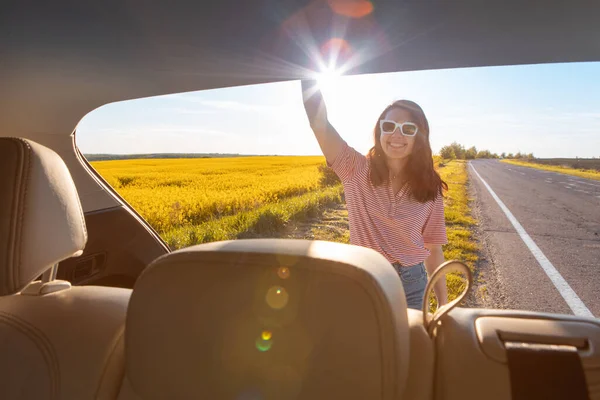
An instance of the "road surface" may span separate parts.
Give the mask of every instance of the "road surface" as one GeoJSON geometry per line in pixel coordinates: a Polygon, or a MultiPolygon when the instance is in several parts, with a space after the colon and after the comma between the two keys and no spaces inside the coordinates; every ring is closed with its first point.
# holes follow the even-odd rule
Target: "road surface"
{"type": "Polygon", "coordinates": [[[488,282],[487,291],[502,307],[547,312],[600,316],[600,182],[562,174],[511,165],[494,160],[477,160],[471,162],[468,168],[475,200],[476,215],[480,220],[479,228],[483,255],[487,260],[484,278],[488,282]]]}

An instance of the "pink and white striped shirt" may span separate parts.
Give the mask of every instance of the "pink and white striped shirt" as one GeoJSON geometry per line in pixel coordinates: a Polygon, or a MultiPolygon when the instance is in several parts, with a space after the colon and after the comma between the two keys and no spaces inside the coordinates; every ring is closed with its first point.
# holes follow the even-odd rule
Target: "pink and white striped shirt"
{"type": "Polygon", "coordinates": [[[404,266],[411,266],[424,261],[431,253],[424,247],[425,243],[442,245],[448,243],[444,215],[443,197],[439,194],[435,200],[421,203],[410,197],[406,186],[395,195],[389,182],[381,186],[374,187],[369,178],[369,163],[367,158],[346,144],[333,163],[327,163],[340,178],[343,183],[349,218],[351,244],[371,248],[383,255],[392,263],[397,262],[404,266]]]}

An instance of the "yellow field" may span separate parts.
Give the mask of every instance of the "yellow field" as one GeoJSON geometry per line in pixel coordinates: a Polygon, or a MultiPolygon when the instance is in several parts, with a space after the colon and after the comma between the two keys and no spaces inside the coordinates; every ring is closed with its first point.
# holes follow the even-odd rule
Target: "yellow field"
{"type": "Polygon", "coordinates": [[[534,162],[515,160],[504,159],[500,161],[502,162],[514,165],[521,166],[543,170],[561,173],[569,175],[576,176],[584,178],[596,180],[600,180],[600,171],[581,169],[572,168],[567,166],[555,165],[547,165],[534,162]]]}
{"type": "Polygon", "coordinates": [[[289,198],[317,190],[322,186],[319,166],[324,164],[324,157],[257,157],[190,159],[145,159],[91,162],[93,166],[107,182],[143,216],[159,233],[163,234],[183,226],[197,225],[212,219],[256,209],[289,198]]]}
{"type": "MultiPolygon", "coordinates": [[[[242,157],[238,158],[124,160],[91,162],[93,166],[121,196],[135,208],[160,234],[173,250],[200,243],[248,237],[278,237],[289,223],[320,215],[325,208],[343,202],[343,188],[330,169],[324,168],[324,157],[242,157]]],[[[450,185],[445,200],[445,214],[449,243],[444,249],[445,258],[464,260],[472,269],[477,259],[477,247],[473,240],[471,228],[475,224],[468,205],[466,163],[459,161],[446,162],[436,157],[434,161],[442,177],[450,185]]],[[[458,277],[450,275],[447,280],[450,300],[464,289],[464,281],[458,277]]],[[[339,237],[321,237],[321,232],[313,238],[347,242],[347,232],[339,237]]]]}

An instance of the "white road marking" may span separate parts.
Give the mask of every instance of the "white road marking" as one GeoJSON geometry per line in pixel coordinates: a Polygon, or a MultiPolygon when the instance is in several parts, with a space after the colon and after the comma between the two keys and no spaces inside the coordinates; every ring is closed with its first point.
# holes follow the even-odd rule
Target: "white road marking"
{"type": "Polygon", "coordinates": [[[526,175],[526,174],[522,172],[518,172],[521,173],[519,174],[526,175]]]}
{"type": "Polygon", "coordinates": [[[580,192],[588,194],[592,194],[590,192],[585,190],[579,189],[575,189],[576,192],[580,192]]]}
{"type": "Polygon", "coordinates": [[[592,186],[596,187],[600,187],[600,185],[586,182],[581,181],[577,181],[577,183],[579,183],[592,186]]]}
{"type": "Polygon", "coordinates": [[[541,250],[527,233],[522,226],[506,206],[496,194],[485,180],[478,173],[472,163],[468,163],[486,188],[505,214],[525,244],[536,259],[542,268],[572,311],[576,316],[595,317],[566,281],[560,274],[541,250]]]}

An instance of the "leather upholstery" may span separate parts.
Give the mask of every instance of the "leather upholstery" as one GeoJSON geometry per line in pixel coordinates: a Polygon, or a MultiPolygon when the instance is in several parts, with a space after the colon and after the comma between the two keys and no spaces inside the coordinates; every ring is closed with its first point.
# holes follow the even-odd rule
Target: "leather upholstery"
{"type": "Polygon", "coordinates": [[[47,282],[31,281],[52,266],[65,258],[80,254],[86,243],[87,235],[79,199],[69,172],[60,158],[53,151],[33,142],[20,139],[0,138],[0,258],[0,399],[113,399],[117,397],[124,373],[124,332],[126,309],[132,290],[104,287],[71,287],[70,282],[53,280],[47,282]]]}
{"type": "Polygon", "coordinates": [[[157,259],[140,276],[132,294],[126,324],[126,376],[119,399],[140,398],[252,398],[258,395],[265,399],[295,398],[300,399],[332,398],[349,399],[399,399],[405,391],[409,359],[409,333],[405,298],[399,278],[385,258],[370,249],[327,242],[276,240],[239,240],[194,246],[157,259]]]}
{"type": "Polygon", "coordinates": [[[81,254],[87,240],[87,234],[83,215],[76,189],[69,172],[61,158],[54,151],[29,140],[14,138],[0,138],[0,226],[0,296],[17,293],[38,276],[58,262],[67,258],[81,254]]]}
{"type": "Polygon", "coordinates": [[[436,365],[435,372],[435,400],[463,400],[472,399],[511,400],[511,387],[509,371],[502,339],[507,338],[517,342],[556,344],[576,344],[579,340],[582,344],[579,352],[586,377],[590,399],[600,399],[600,323],[597,319],[553,314],[536,313],[524,311],[473,309],[455,308],[443,317],[435,342],[436,365]],[[485,319],[490,318],[492,323],[484,330],[485,319]]]}
{"type": "Polygon", "coordinates": [[[68,289],[40,296],[25,296],[18,294],[0,298],[0,339],[2,355],[0,359],[0,399],[112,399],[116,398],[124,373],[123,337],[125,316],[131,290],[105,287],[73,287],[68,289]]]}
{"type": "Polygon", "coordinates": [[[434,363],[435,359],[433,342],[427,333],[423,325],[423,313],[419,310],[407,309],[410,337],[410,357],[408,377],[405,392],[401,399],[420,400],[429,400],[433,398],[434,369],[434,363]]]}

